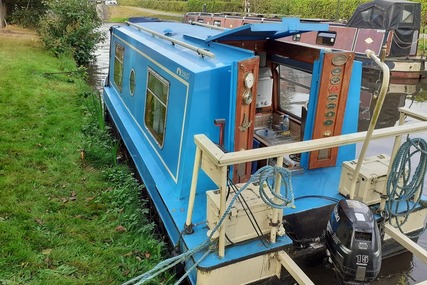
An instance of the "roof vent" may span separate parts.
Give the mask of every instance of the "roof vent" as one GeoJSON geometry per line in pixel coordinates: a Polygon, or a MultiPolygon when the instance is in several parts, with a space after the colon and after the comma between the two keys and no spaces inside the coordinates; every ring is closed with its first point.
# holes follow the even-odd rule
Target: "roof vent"
{"type": "Polygon", "coordinates": [[[165,29],[163,32],[165,36],[172,36],[173,35],[173,31],[170,29],[165,29]]]}

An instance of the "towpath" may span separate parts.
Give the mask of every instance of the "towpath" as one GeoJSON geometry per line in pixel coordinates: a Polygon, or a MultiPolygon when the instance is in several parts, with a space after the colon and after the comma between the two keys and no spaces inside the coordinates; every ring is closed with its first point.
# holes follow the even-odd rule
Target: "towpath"
{"type": "MultiPolygon", "coordinates": [[[[169,16],[179,17],[183,17],[185,15],[181,13],[180,13],[165,11],[149,9],[138,7],[131,7],[131,8],[136,10],[139,11],[148,13],[153,14],[159,14],[169,16]]],[[[131,6],[127,6],[129,7],[131,6]]]]}
{"type": "MultiPolygon", "coordinates": [[[[135,11],[135,14],[160,15],[166,16],[170,17],[183,18],[185,14],[175,12],[156,10],[132,6],[120,6],[120,8],[123,8],[128,9],[132,11],[135,11]]],[[[113,9],[114,9],[118,6],[110,6],[103,4],[98,4],[96,8],[99,16],[103,21],[107,20],[111,15],[110,13],[112,8],[113,9]]]]}

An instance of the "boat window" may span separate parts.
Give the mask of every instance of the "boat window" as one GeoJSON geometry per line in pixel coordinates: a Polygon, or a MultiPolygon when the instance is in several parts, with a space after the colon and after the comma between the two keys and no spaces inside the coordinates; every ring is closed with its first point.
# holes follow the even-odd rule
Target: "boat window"
{"type": "Polygon", "coordinates": [[[316,40],[316,44],[323,45],[332,46],[335,44],[336,32],[318,32],[316,40]]]}
{"type": "Polygon", "coordinates": [[[121,93],[122,90],[123,72],[124,52],[124,47],[117,43],[116,42],[115,51],[114,71],[114,82],[121,93]]]}
{"type": "Polygon", "coordinates": [[[169,91],[169,82],[160,75],[153,70],[149,68],[148,73],[146,96],[145,111],[145,124],[158,143],[160,147],[163,147],[165,131],[166,116],[167,110],[167,106],[169,91]]]}
{"type": "Polygon", "coordinates": [[[284,65],[279,65],[278,70],[280,78],[279,91],[279,106],[282,111],[300,119],[302,115],[302,107],[306,108],[309,98],[311,80],[312,74],[304,71],[303,71],[284,65]]]}
{"type": "Polygon", "coordinates": [[[133,68],[130,73],[129,81],[129,85],[130,95],[133,96],[135,91],[135,72],[133,68]]]}
{"type": "Polygon", "coordinates": [[[382,12],[379,8],[373,7],[371,8],[361,12],[362,17],[364,22],[377,21],[380,19],[381,19],[380,23],[382,23],[382,12]]]}
{"type": "Polygon", "coordinates": [[[361,13],[362,17],[364,22],[369,22],[370,20],[371,15],[372,11],[371,9],[367,10],[366,10],[362,12],[361,13]]]}
{"type": "Polygon", "coordinates": [[[221,21],[219,20],[214,20],[213,25],[216,26],[220,27],[221,25],[221,21]]]}
{"type": "Polygon", "coordinates": [[[400,22],[402,23],[411,24],[414,22],[414,5],[405,5],[403,10],[402,13],[402,17],[400,22]]]}

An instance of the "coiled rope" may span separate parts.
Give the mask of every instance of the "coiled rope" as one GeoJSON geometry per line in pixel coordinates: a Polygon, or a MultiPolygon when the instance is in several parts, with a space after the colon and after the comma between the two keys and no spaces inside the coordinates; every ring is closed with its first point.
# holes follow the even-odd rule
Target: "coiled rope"
{"type": "MultiPolygon", "coordinates": [[[[389,223],[398,228],[403,233],[401,226],[408,221],[409,216],[419,205],[421,198],[427,166],[427,144],[425,140],[421,138],[410,139],[409,136],[406,141],[401,145],[392,164],[391,172],[387,180],[387,190],[388,200],[386,204],[386,212],[389,218],[389,223]],[[419,162],[415,170],[413,172],[413,159],[414,155],[419,155],[419,162]],[[393,219],[395,224],[392,223],[393,219]]],[[[425,229],[425,225],[423,229],[416,237],[422,234],[425,229]]]]}
{"type": "Polygon", "coordinates": [[[258,178],[260,186],[259,189],[259,193],[261,198],[265,203],[271,207],[281,209],[288,207],[292,207],[294,204],[294,198],[292,186],[291,181],[291,174],[289,170],[285,168],[281,167],[273,166],[265,166],[255,173],[260,177],[258,178]],[[283,187],[285,192],[284,195],[275,192],[275,186],[276,182],[275,178],[277,173],[281,176],[280,182],[283,187]],[[272,199],[269,197],[266,191],[266,187],[274,198],[272,199]]]}
{"type": "Polygon", "coordinates": [[[192,266],[175,284],[176,285],[181,283],[190,273],[201,262],[213,251],[216,246],[216,242],[211,241],[214,235],[218,230],[230,212],[239,195],[252,183],[259,183],[259,190],[260,196],[265,203],[274,208],[284,208],[293,206],[294,201],[294,197],[291,184],[291,176],[290,171],[282,167],[272,166],[264,166],[251,176],[248,182],[245,183],[243,187],[237,191],[231,200],[224,214],[220,219],[215,227],[211,231],[207,240],[198,246],[183,253],[160,262],[154,268],[122,284],[123,285],[140,285],[154,278],[160,274],[187,260],[193,256],[198,252],[207,248],[207,251],[192,266]],[[276,174],[279,174],[281,178],[281,182],[284,186],[285,190],[285,195],[275,193],[275,180],[276,174]],[[266,192],[265,188],[269,189],[273,198],[270,198],[266,192]]]}

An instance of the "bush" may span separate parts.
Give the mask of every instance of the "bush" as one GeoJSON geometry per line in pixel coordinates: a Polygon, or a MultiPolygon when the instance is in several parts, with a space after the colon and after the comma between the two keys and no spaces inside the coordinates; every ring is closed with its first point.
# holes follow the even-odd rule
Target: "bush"
{"type": "MultiPolygon", "coordinates": [[[[272,0],[268,1],[262,0],[250,0],[250,12],[256,14],[272,14],[286,16],[295,16],[303,18],[340,19],[349,19],[358,5],[362,3],[370,2],[372,0],[272,0]]],[[[171,1],[163,0],[119,0],[120,5],[134,6],[158,10],[180,12],[201,12],[206,4],[206,12],[213,13],[229,12],[244,13],[244,0],[231,0],[227,1],[205,0],[171,1]]],[[[413,1],[422,3],[421,21],[423,26],[427,25],[427,0],[413,1]]]]}
{"type": "Polygon", "coordinates": [[[120,0],[119,3],[120,5],[129,6],[134,6],[141,7],[149,9],[153,9],[166,11],[181,12],[183,13],[188,12],[194,12],[192,11],[201,12],[203,9],[203,5],[206,4],[206,8],[207,12],[215,13],[224,12],[235,12],[233,11],[243,12],[243,2],[239,0],[240,1],[216,1],[194,0],[183,1],[143,0],[120,0]]]}
{"type": "Polygon", "coordinates": [[[0,13],[6,17],[7,22],[13,24],[28,28],[37,28],[39,23],[40,17],[45,13],[46,9],[45,1],[41,0],[30,0],[32,1],[24,0],[2,0],[2,5],[0,13]]]}
{"type": "Polygon", "coordinates": [[[12,24],[16,24],[26,28],[37,28],[38,24],[40,20],[40,16],[45,12],[41,9],[35,12],[31,9],[32,10],[18,10],[13,13],[9,18],[9,19],[12,24]]]}
{"type": "Polygon", "coordinates": [[[42,18],[40,24],[39,33],[43,43],[47,49],[52,51],[57,56],[65,53],[70,52],[78,65],[82,65],[87,63],[94,59],[93,52],[97,43],[103,40],[104,36],[97,29],[101,26],[102,22],[98,16],[93,2],[77,0],[59,1],[52,0],[47,3],[48,8],[47,12],[42,18]]]}

